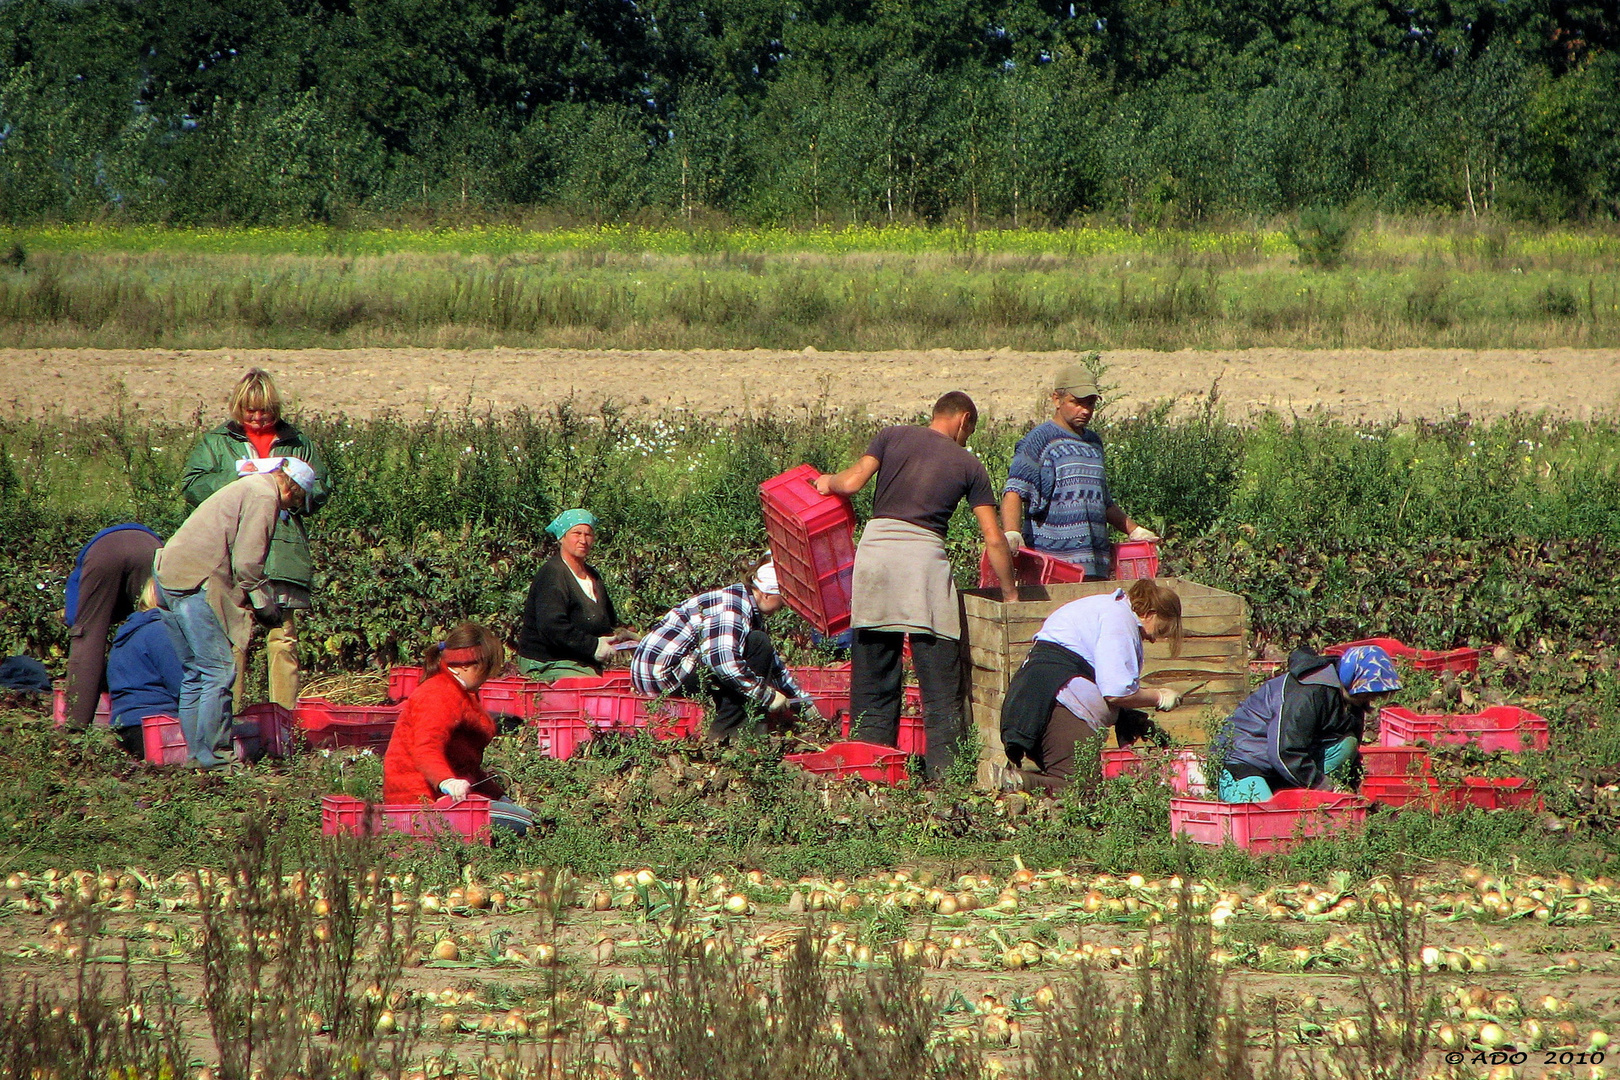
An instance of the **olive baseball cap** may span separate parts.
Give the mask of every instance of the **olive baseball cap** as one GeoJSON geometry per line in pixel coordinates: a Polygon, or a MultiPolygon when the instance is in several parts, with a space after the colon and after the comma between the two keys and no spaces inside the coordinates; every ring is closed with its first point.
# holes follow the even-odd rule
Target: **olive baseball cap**
{"type": "Polygon", "coordinates": [[[1078,399],[1100,394],[1094,375],[1084,364],[1071,364],[1058,370],[1055,375],[1052,390],[1057,393],[1067,393],[1078,399]]]}

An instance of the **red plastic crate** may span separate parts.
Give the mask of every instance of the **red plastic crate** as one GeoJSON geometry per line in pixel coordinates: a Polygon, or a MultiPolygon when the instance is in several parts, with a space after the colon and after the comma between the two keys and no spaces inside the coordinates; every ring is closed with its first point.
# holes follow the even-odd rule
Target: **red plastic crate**
{"type": "Polygon", "coordinates": [[[415,837],[432,838],[447,836],[488,844],[490,831],[490,799],[472,794],[458,803],[445,796],[433,804],[368,804],[363,800],[349,796],[331,795],[322,798],[322,835],[374,835],[396,833],[415,837]]]}
{"type": "Polygon", "coordinates": [[[519,677],[495,677],[487,680],[479,687],[477,697],[487,713],[508,715],[526,719],[532,717],[537,712],[539,695],[546,684],[519,677]]]}
{"type": "Polygon", "coordinates": [[[850,707],[850,687],[852,672],[852,663],[846,663],[822,667],[802,666],[789,668],[789,672],[805,693],[812,698],[820,712],[829,719],[848,714],[850,707]]]}
{"type": "Polygon", "coordinates": [[[783,761],[797,765],[814,774],[841,777],[853,776],[876,782],[892,785],[902,783],[907,777],[904,753],[889,747],[863,742],[847,741],[831,744],[824,751],[787,755],[783,761]]]}
{"type": "Polygon", "coordinates": [[[538,744],[543,754],[558,760],[566,760],[593,737],[593,729],[580,713],[538,714],[531,721],[537,730],[538,744]]]}
{"type": "Polygon", "coordinates": [[[278,758],[289,757],[293,750],[293,736],[294,724],[292,711],[274,703],[262,703],[249,706],[238,711],[233,718],[233,738],[239,760],[252,760],[262,755],[278,758]]]}
{"type": "Polygon", "coordinates": [[[656,739],[679,739],[696,735],[703,717],[703,706],[697,702],[675,698],[650,699],[631,691],[616,689],[579,691],[581,715],[590,727],[628,730],[646,728],[656,739]]]}
{"type": "Polygon", "coordinates": [[[1542,809],[1544,804],[1533,781],[1520,777],[1500,778],[1469,777],[1463,779],[1461,786],[1451,788],[1444,793],[1453,806],[1474,806],[1489,810],[1500,809],[1542,809]]]}
{"type": "Polygon", "coordinates": [[[1170,799],[1171,829],[1196,843],[1218,846],[1229,840],[1237,846],[1253,852],[1279,851],[1302,839],[1338,833],[1364,823],[1369,803],[1358,795],[1303,789],[1285,789],[1265,803],[1224,803],[1180,797],[1170,799]]]}
{"type": "Polygon", "coordinates": [[[1398,746],[1360,746],[1359,751],[1364,777],[1406,777],[1431,775],[1428,750],[1422,747],[1402,745],[1398,746]]]}
{"type": "Polygon", "coordinates": [[[1338,656],[1350,648],[1358,646],[1378,646],[1391,656],[1410,662],[1416,670],[1429,671],[1476,671],[1479,665],[1480,649],[1462,648],[1443,651],[1421,650],[1407,645],[1397,639],[1381,637],[1346,642],[1323,649],[1322,656],[1338,656]]]}
{"type": "Polygon", "coordinates": [[[418,666],[396,666],[390,669],[387,694],[389,699],[394,702],[403,702],[420,684],[424,675],[424,669],[418,666]]]}
{"type": "MultiPolygon", "coordinates": [[[[1070,562],[1024,547],[1013,555],[1015,578],[1018,586],[1029,586],[1080,582],[1085,579],[1084,567],[1079,564],[1070,562]]],[[[979,583],[981,588],[994,588],[1000,584],[991,564],[987,553],[981,556],[979,583]]]]}
{"type": "Polygon", "coordinates": [[[1151,756],[1126,748],[1106,748],[1101,751],[1101,766],[1103,779],[1110,779],[1121,775],[1145,773],[1156,760],[1162,765],[1161,779],[1178,795],[1199,796],[1207,794],[1207,784],[1203,772],[1203,764],[1196,750],[1177,750],[1151,756]]]}
{"type": "Polygon", "coordinates": [[[1543,802],[1533,782],[1524,778],[1497,778],[1469,777],[1456,784],[1443,784],[1433,776],[1368,776],[1363,779],[1361,794],[1372,801],[1394,806],[1417,804],[1440,813],[1473,805],[1488,810],[1503,809],[1541,809],[1543,802]]]}
{"type": "Polygon", "coordinates": [[[321,698],[306,698],[300,700],[293,714],[294,722],[312,746],[326,748],[359,747],[372,749],[379,753],[386,749],[401,711],[401,705],[367,706],[340,705],[321,698]]]}
{"type": "Polygon", "coordinates": [[[567,677],[548,684],[540,683],[536,685],[534,706],[538,713],[555,713],[563,711],[581,712],[582,708],[581,692],[610,690],[630,694],[634,693],[629,671],[613,671],[600,676],[567,677]]]}
{"type": "Polygon", "coordinates": [[[1524,749],[1547,750],[1549,737],[1547,721],[1538,715],[1516,706],[1492,706],[1474,714],[1418,714],[1404,707],[1390,706],[1380,710],[1380,744],[1384,746],[1403,746],[1426,742],[1432,744],[1472,744],[1487,752],[1518,752],[1524,749]]]}
{"type": "MultiPolygon", "coordinates": [[[[922,717],[903,708],[899,721],[895,750],[908,756],[921,756],[925,754],[927,741],[925,723],[922,717]]],[[[844,739],[849,739],[853,736],[851,716],[846,713],[843,719],[841,730],[844,739]]]]}
{"type": "Polygon", "coordinates": [[[604,672],[601,676],[571,676],[540,684],[544,687],[555,690],[578,689],[629,689],[632,685],[632,675],[628,669],[615,669],[604,672]]]}
{"type": "Polygon", "coordinates": [[[833,636],[849,628],[855,544],[854,540],[855,514],[849,500],[840,496],[823,496],[812,486],[819,472],[807,463],[769,480],[760,486],[765,526],[785,602],[825,636],[833,636]]]}
{"type": "Polygon", "coordinates": [[[1114,551],[1114,578],[1120,580],[1158,577],[1160,540],[1144,541],[1127,541],[1116,544],[1114,551]]]}
{"type": "Polygon", "coordinates": [[[1286,660],[1252,659],[1248,663],[1248,669],[1251,675],[1259,677],[1264,680],[1268,680],[1284,672],[1286,668],[1286,660]]]}
{"type": "Polygon", "coordinates": [[[1106,748],[1101,751],[1101,774],[1103,779],[1111,779],[1140,771],[1144,760],[1131,749],[1106,748]]]}
{"type": "Polygon", "coordinates": [[[142,720],[144,759],[148,763],[166,765],[183,765],[188,757],[187,744],[178,719],[167,715],[148,716],[142,720]]]}
{"type": "Polygon", "coordinates": [[[1360,794],[1371,802],[1396,807],[1419,804],[1430,810],[1443,810],[1444,804],[1439,783],[1434,777],[1422,775],[1365,775],[1360,786],[1360,794]]]}
{"type": "MultiPolygon", "coordinates": [[[[63,727],[67,723],[65,690],[57,687],[53,692],[53,722],[56,727],[63,727]]],[[[93,718],[93,725],[105,727],[110,726],[111,712],[110,694],[105,693],[100,696],[93,718]]]]}

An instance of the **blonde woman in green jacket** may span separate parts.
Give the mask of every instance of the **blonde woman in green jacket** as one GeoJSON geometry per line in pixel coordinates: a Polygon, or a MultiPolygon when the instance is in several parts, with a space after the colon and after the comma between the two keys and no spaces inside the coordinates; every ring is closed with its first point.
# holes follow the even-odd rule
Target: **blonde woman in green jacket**
{"type": "MultiPolygon", "coordinates": [[[[270,701],[288,708],[295,707],[299,689],[296,612],[310,607],[313,582],[312,558],[303,516],[318,511],[329,497],[329,475],[315,444],[281,416],[282,400],[268,372],[251,368],[236,385],[228,403],[230,420],[205,434],[188,457],[182,481],[183,495],[193,508],[240,477],[273,470],[278,459],[291,456],[309,463],[316,476],[304,510],[283,512],[275,528],[264,571],[284,616],[282,624],[267,631],[266,650],[270,701]]],[[[235,701],[243,702],[247,649],[236,648],[235,701]]]]}

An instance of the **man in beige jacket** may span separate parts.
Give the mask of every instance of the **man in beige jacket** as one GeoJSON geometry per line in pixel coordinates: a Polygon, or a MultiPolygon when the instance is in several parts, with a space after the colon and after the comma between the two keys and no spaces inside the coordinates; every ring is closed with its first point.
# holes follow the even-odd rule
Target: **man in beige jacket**
{"type": "Polygon", "coordinates": [[[282,615],[263,567],[280,512],[303,505],[313,481],[309,464],[289,456],[272,472],[246,476],[225,486],[201,503],[154,559],[154,571],[169,617],[166,621],[184,671],[178,712],[188,748],[188,764],[213,769],[229,763],[236,647],[246,648],[254,619],[267,626],[279,625],[282,615]]]}

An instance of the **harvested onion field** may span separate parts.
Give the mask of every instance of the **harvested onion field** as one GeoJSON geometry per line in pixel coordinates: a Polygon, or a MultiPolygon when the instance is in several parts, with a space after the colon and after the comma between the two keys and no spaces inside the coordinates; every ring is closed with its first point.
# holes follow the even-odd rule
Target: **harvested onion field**
{"type": "MultiPolygon", "coordinates": [[[[1620,1014],[1620,592],[1620,394],[1608,249],[1523,248],[1531,275],[1435,240],[1392,236],[1361,266],[1397,304],[1264,245],[1247,254],[1115,251],[1019,264],[919,254],[907,281],[956,290],[959,274],[1010,275],[1023,301],[927,330],[955,301],[911,297],[905,322],[863,323],[838,303],[837,274],[882,273],[882,253],[774,254],[760,264],[674,251],[640,293],[643,252],[596,259],[617,305],[544,330],[509,331],[482,301],[437,317],[433,289],[417,295],[410,327],[376,304],[344,326],[307,320],[345,256],[313,252],[254,309],[214,288],[215,273],[258,274],[255,252],[179,252],[180,289],[106,309],[128,253],[142,274],[167,272],[169,255],[33,248],[10,270],[0,396],[0,656],[28,653],[60,676],[68,645],[60,598],[77,547],[107,523],[139,519],[169,536],[184,518],[177,491],[187,452],[247,363],[271,367],[334,473],[334,499],[310,524],[318,595],[299,632],[306,691],[353,705],[381,702],[388,672],[470,617],[510,640],[553,513],[583,503],[600,518],[598,564],[626,622],[643,628],[685,597],[730,581],[763,545],[758,484],[803,462],[831,471],[853,460],[884,418],[914,418],[944,389],[967,388],[987,412],[972,445],[998,480],[1040,404],[1045,371],[1101,340],[1115,392],[1098,418],[1117,501],[1164,536],[1162,573],[1243,597],[1250,634],[1227,660],[1273,666],[1290,649],[1388,635],[1430,650],[1480,649],[1477,673],[1404,671],[1396,704],[1424,714],[1519,706],[1547,720],[1546,750],[1437,755],[1438,768],[1534,783],[1540,803],[1504,809],[1373,808],[1364,824],[1269,854],[1188,844],[1172,835],[1169,789],[1149,776],[1089,777],[1059,798],[982,791],[966,765],[935,786],[818,779],[782,759],[839,737],[815,725],[722,749],[689,739],[600,738],[567,762],[549,759],[520,724],[485,759],[538,819],[531,835],[484,844],[322,841],[320,798],[380,796],[376,753],[315,750],[213,776],[131,762],[101,731],[66,739],[37,695],[0,700],[0,1078],[571,1077],[955,1078],[1603,1077],[1620,1014]],[[695,281],[710,270],[757,305],[731,319],[695,281]],[[218,299],[217,321],[172,327],[190,298],[218,299]],[[804,322],[774,320],[789,295],[822,297],[804,322]],[[1094,297],[1068,278],[1108,272],[1125,284],[1094,297]],[[1206,276],[1188,315],[1180,273],[1206,276]],[[47,270],[68,300],[44,304],[47,270]]],[[[508,271],[435,248],[431,270],[461,302],[508,271]]],[[[839,660],[788,612],[771,629],[792,664],[839,660]]],[[[946,539],[962,585],[974,579],[980,544],[964,512],[946,539]]],[[[362,285],[382,296],[420,266],[382,251],[362,285]]],[[[595,265],[564,251],[510,272],[563,275],[595,265]]],[[[256,654],[247,698],[265,693],[256,654]]]]}

